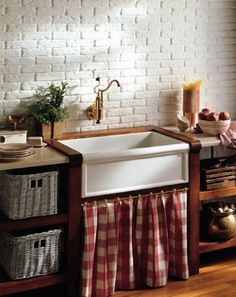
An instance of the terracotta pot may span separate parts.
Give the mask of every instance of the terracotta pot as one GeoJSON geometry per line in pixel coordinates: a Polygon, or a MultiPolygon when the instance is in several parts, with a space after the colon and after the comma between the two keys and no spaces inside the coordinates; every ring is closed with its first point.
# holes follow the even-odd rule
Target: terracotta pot
{"type": "Polygon", "coordinates": [[[45,139],[57,139],[61,137],[62,137],[64,125],[65,125],[64,122],[56,122],[54,125],[54,131],[52,131],[51,125],[41,125],[41,133],[40,133],[44,140],[45,139]]]}

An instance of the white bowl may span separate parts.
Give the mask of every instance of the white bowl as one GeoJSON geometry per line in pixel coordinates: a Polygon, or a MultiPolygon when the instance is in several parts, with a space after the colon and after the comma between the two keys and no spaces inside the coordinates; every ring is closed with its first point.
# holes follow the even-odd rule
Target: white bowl
{"type": "Polygon", "coordinates": [[[178,122],[177,120],[176,126],[181,132],[185,132],[189,127],[189,125],[184,123],[178,122]]]}
{"type": "Polygon", "coordinates": [[[189,128],[190,124],[187,118],[182,115],[177,115],[176,127],[182,132],[184,132],[189,128]]]}
{"type": "Polygon", "coordinates": [[[227,132],[230,126],[231,120],[224,120],[214,121],[198,120],[198,124],[202,131],[207,134],[214,136],[216,136],[223,133],[227,132]]]}

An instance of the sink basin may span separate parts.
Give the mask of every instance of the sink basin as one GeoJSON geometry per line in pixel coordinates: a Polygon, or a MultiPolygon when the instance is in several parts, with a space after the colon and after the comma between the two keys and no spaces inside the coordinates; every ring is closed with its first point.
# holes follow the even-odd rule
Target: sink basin
{"type": "Polygon", "coordinates": [[[189,145],[173,138],[152,131],[150,132],[145,132],[93,137],[64,140],[59,141],[63,144],[83,154],[82,175],[82,197],[88,197],[151,188],[168,185],[188,182],[188,157],[189,145]]]}

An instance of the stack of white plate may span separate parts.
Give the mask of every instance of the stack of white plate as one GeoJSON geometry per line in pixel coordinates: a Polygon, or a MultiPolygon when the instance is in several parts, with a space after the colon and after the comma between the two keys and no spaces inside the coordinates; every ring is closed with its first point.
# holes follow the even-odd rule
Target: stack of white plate
{"type": "Polygon", "coordinates": [[[18,160],[35,155],[35,151],[34,151],[33,147],[26,144],[20,143],[13,143],[9,144],[0,144],[0,158],[1,160],[10,161],[18,160]]]}

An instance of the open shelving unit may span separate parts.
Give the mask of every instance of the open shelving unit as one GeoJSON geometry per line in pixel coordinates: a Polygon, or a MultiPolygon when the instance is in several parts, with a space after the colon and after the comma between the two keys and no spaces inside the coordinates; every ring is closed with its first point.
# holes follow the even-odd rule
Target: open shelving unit
{"type": "MultiPolygon", "coordinates": [[[[236,187],[230,187],[228,188],[223,188],[215,190],[201,191],[200,190],[199,196],[199,200],[202,201],[208,201],[214,199],[214,200],[228,198],[226,197],[236,196],[236,187]]],[[[199,244],[199,254],[210,252],[231,247],[236,246],[236,238],[232,238],[232,239],[224,241],[214,242],[200,241],[199,244]]]]}
{"type": "Polygon", "coordinates": [[[80,165],[81,159],[79,153],[77,156],[66,151],[62,153],[55,150],[48,146],[37,151],[36,156],[31,160],[20,161],[0,164],[0,170],[7,170],[16,169],[21,171],[25,174],[35,172],[44,172],[52,170],[59,170],[59,175],[58,198],[59,210],[57,214],[12,220],[8,218],[0,211],[0,232],[10,232],[28,230],[41,230],[49,228],[60,227],[65,231],[63,238],[64,247],[59,271],[57,273],[16,280],[11,280],[6,274],[0,266],[0,296],[11,296],[15,294],[42,288],[50,287],[62,284],[66,286],[67,292],[66,296],[71,297],[78,296],[78,282],[73,281],[78,274],[77,268],[79,261],[79,235],[75,237],[75,230],[79,230],[80,218],[80,191],[78,185],[80,174],[80,165]]]}

